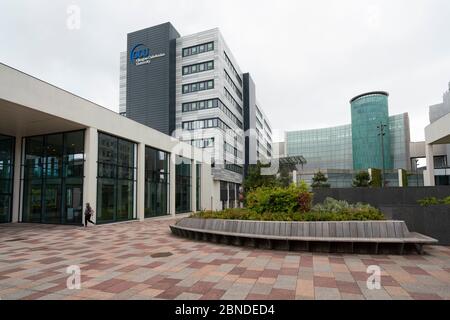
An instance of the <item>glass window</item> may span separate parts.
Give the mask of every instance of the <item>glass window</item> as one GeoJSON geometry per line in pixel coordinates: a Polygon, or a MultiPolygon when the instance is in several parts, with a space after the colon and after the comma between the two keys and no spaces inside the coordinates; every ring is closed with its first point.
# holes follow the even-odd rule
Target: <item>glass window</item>
{"type": "Polygon", "coordinates": [[[23,222],[37,222],[63,224],[81,224],[83,205],[82,201],[84,169],[84,131],[69,132],[25,138],[25,152],[23,186],[23,222]]]}
{"type": "Polygon", "coordinates": [[[167,215],[168,214],[169,184],[169,154],[150,147],[146,147],[145,154],[145,163],[146,167],[145,171],[145,218],[167,215]]]}
{"type": "Polygon", "coordinates": [[[184,213],[192,211],[191,206],[191,160],[177,155],[175,164],[176,172],[176,213],[184,213]]]}
{"type": "Polygon", "coordinates": [[[12,208],[13,182],[14,156],[15,138],[7,136],[0,135],[0,223],[11,222],[12,208]]]}
{"type": "Polygon", "coordinates": [[[134,198],[136,178],[136,166],[135,162],[136,144],[132,142],[113,136],[103,133],[99,133],[98,138],[99,153],[98,170],[98,178],[97,183],[98,187],[97,196],[97,222],[102,223],[108,222],[130,220],[135,218],[134,205],[134,198]]]}

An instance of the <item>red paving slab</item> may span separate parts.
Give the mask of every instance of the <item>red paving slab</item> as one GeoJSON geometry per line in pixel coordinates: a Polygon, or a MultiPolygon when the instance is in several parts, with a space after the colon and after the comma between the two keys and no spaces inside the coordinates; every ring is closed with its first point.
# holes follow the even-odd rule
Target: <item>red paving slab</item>
{"type": "Polygon", "coordinates": [[[35,224],[10,224],[0,225],[0,299],[49,299],[57,295],[72,299],[106,299],[129,298],[172,299],[189,297],[199,299],[243,298],[251,300],[270,299],[280,300],[326,298],[329,289],[330,296],[355,297],[368,299],[381,297],[396,299],[450,299],[450,277],[445,277],[450,271],[450,247],[438,246],[426,246],[426,255],[367,255],[333,254],[261,250],[193,241],[173,236],[168,228],[173,219],[165,219],[87,227],[51,226],[35,224]],[[364,287],[369,275],[366,268],[370,265],[379,265],[382,273],[380,294],[364,287]],[[69,290],[67,286],[67,266],[78,265],[81,271],[81,289],[69,290]],[[169,253],[169,256],[158,257],[155,253],[169,253]]]}

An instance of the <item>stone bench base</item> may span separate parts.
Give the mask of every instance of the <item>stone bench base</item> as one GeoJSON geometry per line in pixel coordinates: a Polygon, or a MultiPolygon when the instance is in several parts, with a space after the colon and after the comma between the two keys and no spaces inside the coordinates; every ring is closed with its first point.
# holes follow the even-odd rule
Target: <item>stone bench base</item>
{"type": "Polygon", "coordinates": [[[170,226],[172,233],[178,236],[196,240],[266,249],[346,253],[385,254],[401,254],[408,253],[414,250],[422,254],[424,244],[434,244],[438,241],[420,234],[409,232],[403,221],[363,221],[341,222],[279,222],[245,221],[210,219],[185,218],[170,226]],[[339,233],[334,232],[341,227],[345,230],[364,230],[364,234],[339,233]],[[309,230],[314,230],[314,234],[318,233],[318,229],[322,230],[320,235],[311,235],[309,230]],[[305,230],[309,231],[304,235],[305,230]],[[381,230],[381,234],[376,233],[381,230]]]}

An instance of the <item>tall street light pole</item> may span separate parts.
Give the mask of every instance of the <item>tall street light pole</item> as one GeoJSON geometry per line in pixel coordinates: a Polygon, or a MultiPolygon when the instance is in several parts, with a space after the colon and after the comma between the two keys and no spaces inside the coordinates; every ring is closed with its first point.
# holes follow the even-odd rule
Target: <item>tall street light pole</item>
{"type": "Polygon", "coordinates": [[[384,148],[384,144],[385,128],[388,127],[381,122],[380,121],[380,125],[377,126],[377,127],[379,131],[378,136],[380,136],[381,140],[381,147],[382,165],[382,187],[385,187],[385,165],[384,148]]]}
{"type": "Polygon", "coordinates": [[[417,188],[419,186],[418,171],[418,164],[419,160],[418,159],[414,159],[415,165],[416,182],[416,184],[417,188]]]}

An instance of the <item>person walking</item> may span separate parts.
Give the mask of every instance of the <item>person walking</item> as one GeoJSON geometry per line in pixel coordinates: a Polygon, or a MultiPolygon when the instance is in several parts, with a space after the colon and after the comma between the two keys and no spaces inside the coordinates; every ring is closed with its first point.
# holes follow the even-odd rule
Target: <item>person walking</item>
{"type": "Polygon", "coordinates": [[[89,222],[94,225],[96,224],[91,220],[91,218],[94,212],[90,205],[90,203],[86,203],[86,206],[84,214],[85,216],[85,227],[87,227],[88,223],[89,222]]]}

